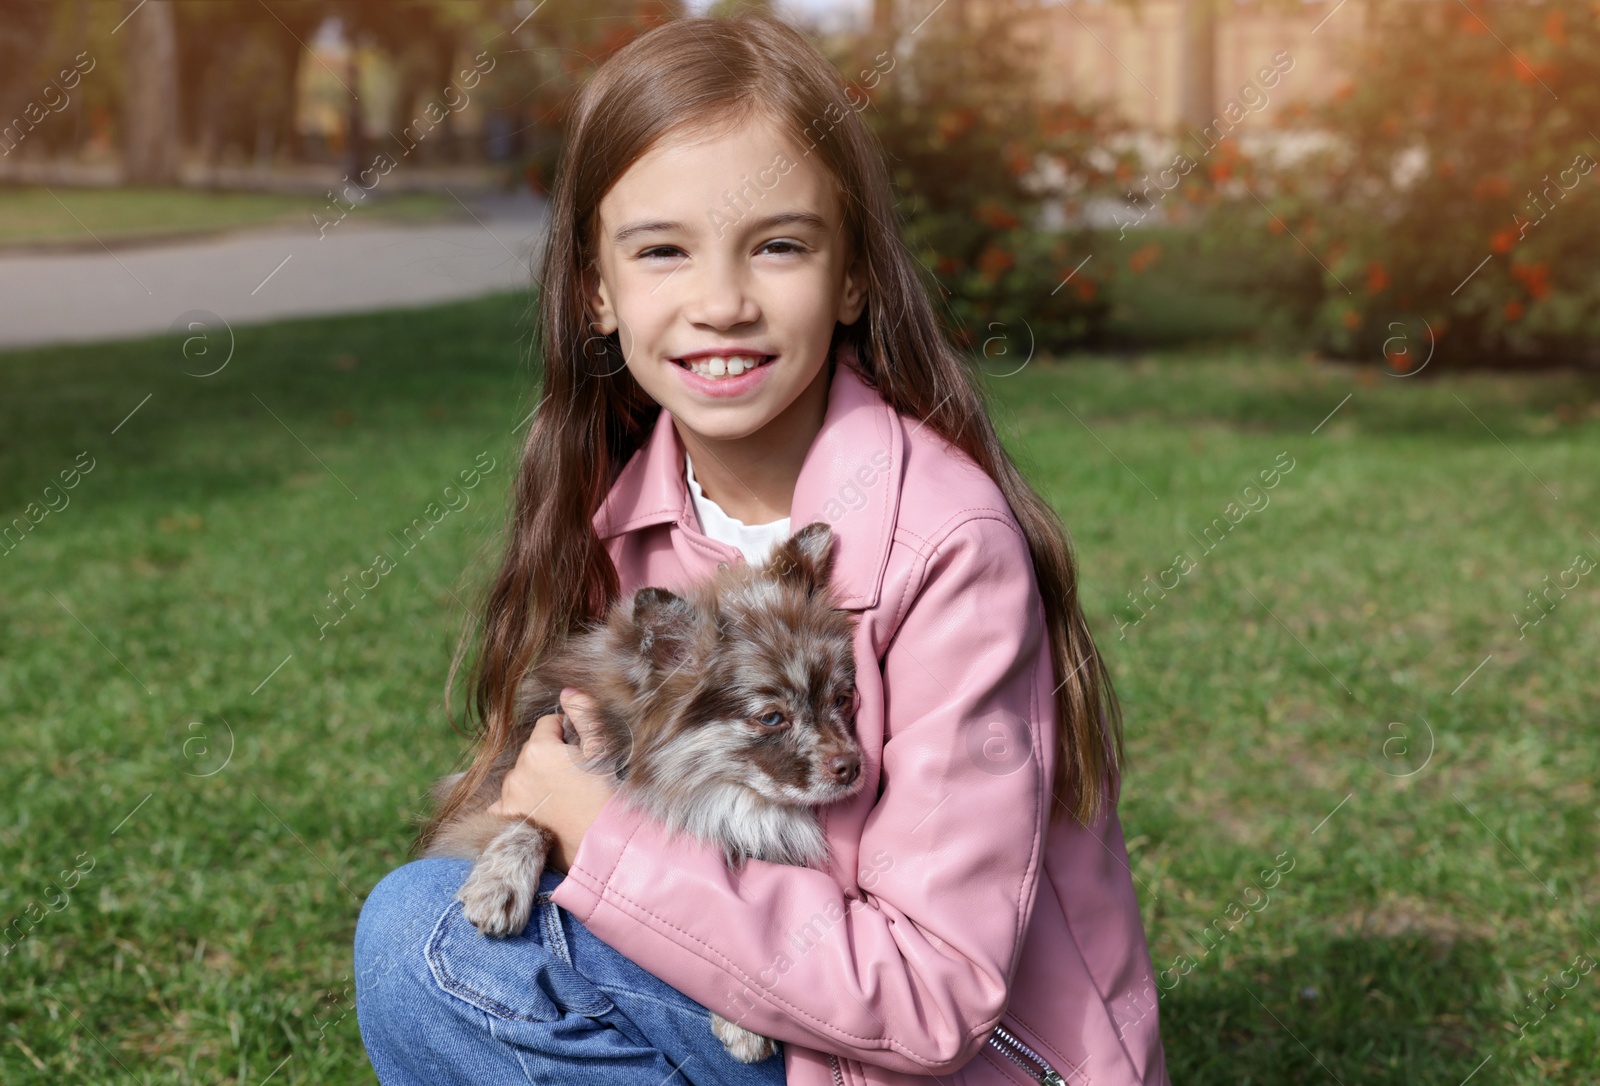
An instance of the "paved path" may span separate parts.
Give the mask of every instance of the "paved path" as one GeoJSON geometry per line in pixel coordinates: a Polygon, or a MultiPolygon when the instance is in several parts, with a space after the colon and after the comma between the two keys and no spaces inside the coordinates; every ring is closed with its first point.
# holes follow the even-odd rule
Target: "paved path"
{"type": "Polygon", "coordinates": [[[354,312],[449,300],[531,286],[545,205],[525,193],[515,198],[481,198],[467,201],[473,218],[425,226],[363,222],[357,209],[319,238],[317,228],[248,230],[210,238],[126,248],[116,247],[68,252],[0,252],[0,348],[66,342],[88,342],[169,331],[180,320],[222,318],[230,327],[300,315],[354,312]]]}

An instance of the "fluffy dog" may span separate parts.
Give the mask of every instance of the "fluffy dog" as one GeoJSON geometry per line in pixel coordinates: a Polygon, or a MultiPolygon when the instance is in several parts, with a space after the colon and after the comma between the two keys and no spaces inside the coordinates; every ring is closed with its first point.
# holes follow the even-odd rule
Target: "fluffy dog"
{"type": "MultiPolygon", "coordinates": [[[[818,864],[828,856],[815,808],[858,793],[864,781],[854,728],[853,614],[833,608],[829,595],[833,536],[828,524],[817,521],[778,546],[764,565],[731,565],[681,595],[656,587],[642,588],[611,606],[603,621],[569,639],[562,652],[531,670],[518,689],[516,720],[523,742],[540,715],[559,712],[560,689],[573,687],[592,697],[598,711],[585,768],[612,777],[619,795],[669,828],[718,846],[735,869],[748,858],[800,866],[818,864]]],[[[554,835],[534,818],[488,813],[523,745],[519,742],[500,756],[471,802],[436,834],[425,854],[476,860],[458,895],[466,916],[485,936],[509,936],[525,929],[554,835]]],[[[735,1059],[753,1063],[776,1052],[774,1042],[712,1014],[713,1029],[735,1059]]],[[[433,794],[442,801],[462,774],[439,780],[433,794]]],[[[571,723],[562,717],[566,742],[578,742],[571,723]]]]}

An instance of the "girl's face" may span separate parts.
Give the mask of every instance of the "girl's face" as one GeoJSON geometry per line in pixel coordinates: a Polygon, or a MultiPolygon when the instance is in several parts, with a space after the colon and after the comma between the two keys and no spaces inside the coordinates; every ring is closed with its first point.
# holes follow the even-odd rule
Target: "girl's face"
{"type": "Polygon", "coordinates": [[[835,323],[853,324],[865,307],[864,277],[852,262],[832,175],[764,118],[723,134],[687,133],[669,135],[633,164],[601,199],[595,244],[598,275],[588,279],[592,329],[603,336],[617,330],[628,368],[643,390],[695,436],[711,442],[736,441],[754,435],[796,407],[810,405],[818,422],[827,396],[823,373],[835,323]]]}

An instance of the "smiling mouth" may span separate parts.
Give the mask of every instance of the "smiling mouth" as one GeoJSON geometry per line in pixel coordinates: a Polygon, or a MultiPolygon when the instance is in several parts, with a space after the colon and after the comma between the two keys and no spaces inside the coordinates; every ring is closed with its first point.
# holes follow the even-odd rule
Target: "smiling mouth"
{"type": "Polygon", "coordinates": [[[675,364],[699,376],[712,379],[730,377],[736,377],[769,363],[775,359],[777,355],[731,355],[727,356],[702,356],[691,359],[671,359],[675,364]]]}

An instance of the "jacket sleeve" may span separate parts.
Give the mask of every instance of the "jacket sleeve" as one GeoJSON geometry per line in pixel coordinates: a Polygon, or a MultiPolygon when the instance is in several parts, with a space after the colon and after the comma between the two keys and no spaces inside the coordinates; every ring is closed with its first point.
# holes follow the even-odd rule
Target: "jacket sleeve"
{"type": "Polygon", "coordinates": [[[554,898],[603,941],[716,1013],[757,1033],[904,1073],[930,1075],[953,1072],[977,1053],[1004,1009],[1041,875],[1056,734],[1048,640],[1027,545],[1014,523],[991,511],[976,511],[922,550],[910,604],[881,661],[881,674],[857,675],[862,704],[876,695],[885,709],[879,796],[864,823],[855,878],[823,871],[752,860],[733,873],[714,848],[687,837],[666,838],[660,824],[614,797],[587,831],[554,898]]]}

